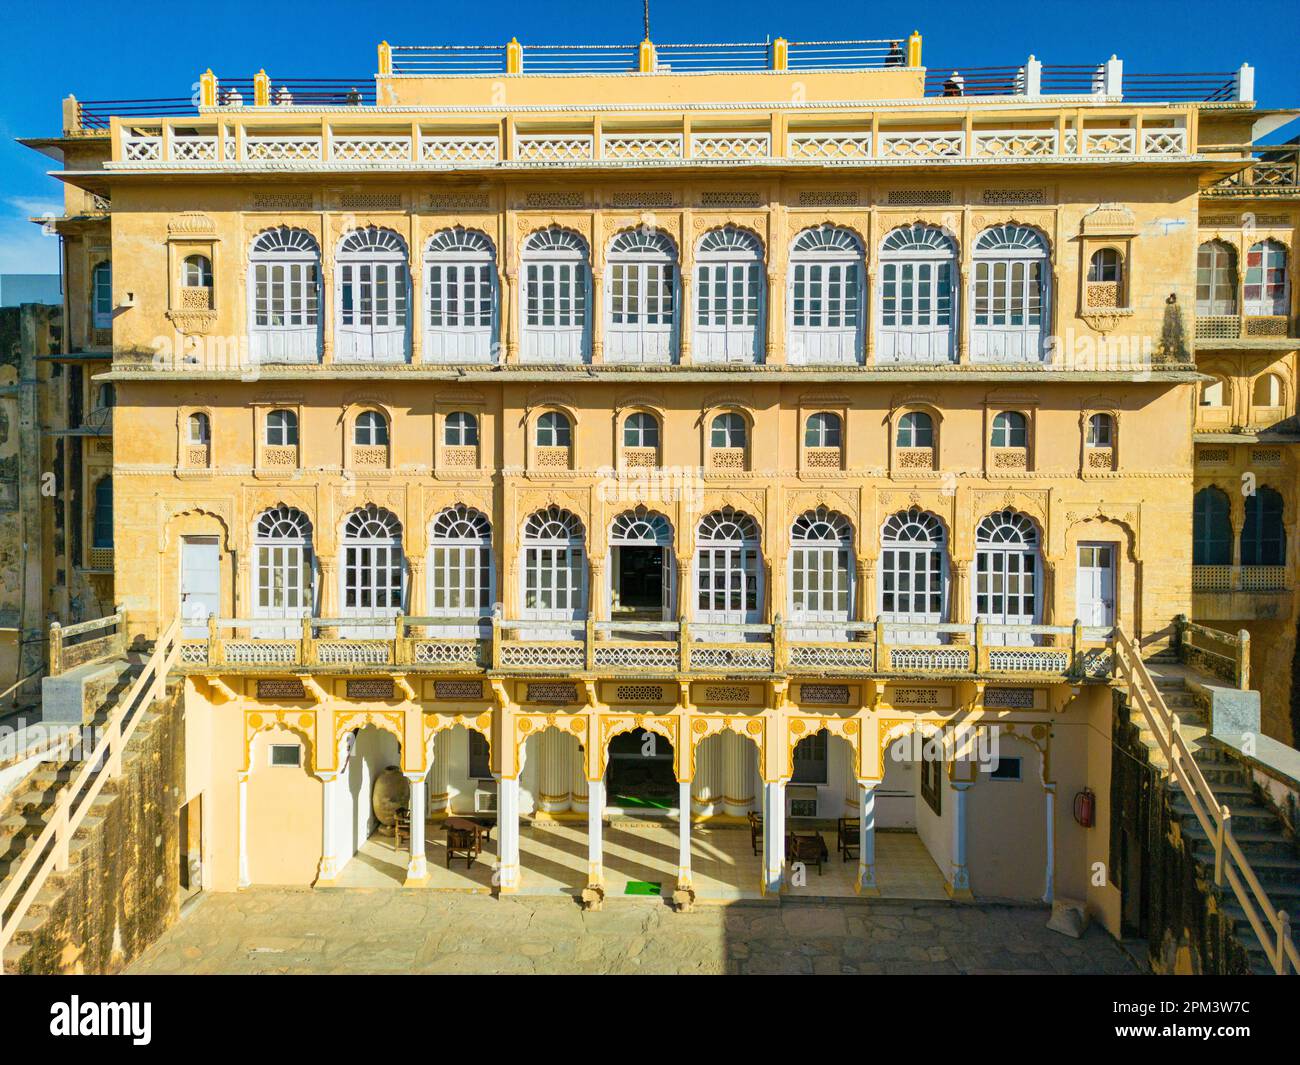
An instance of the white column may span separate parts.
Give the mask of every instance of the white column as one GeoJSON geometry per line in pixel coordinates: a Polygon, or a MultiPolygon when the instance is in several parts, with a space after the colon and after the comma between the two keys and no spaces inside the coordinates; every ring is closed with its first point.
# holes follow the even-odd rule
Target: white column
{"type": "Polygon", "coordinates": [[[420,886],[427,883],[429,878],[425,853],[426,817],[426,788],[424,774],[408,773],[407,778],[410,784],[410,799],[409,803],[410,825],[409,856],[406,882],[404,886],[420,886]]]}
{"type": "Polygon", "coordinates": [[[250,886],[247,847],[248,785],[248,771],[238,773],[238,887],[243,888],[250,886]]]}
{"type": "Polygon", "coordinates": [[[971,896],[967,858],[967,825],[966,798],[970,783],[966,782],[952,782],[953,808],[953,827],[951,876],[948,891],[951,896],[967,898],[971,896]]]}
{"type": "Polygon", "coordinates": [[[860,785],[859,863],[858,878],[855,888],[859,894],[875,896],[879,894],[875,872],[875,792],[878,782],[871,782],[860,785]]]}
{"type": "Polygon", "coordinates": [[[722,734],[725,738],[724,810],[728,816],[743,817],[752,809],[754,768],[756,750],[752,742],[726,728],[722,734]]]}
{"type": "Polygon", "coordinates": [[[1045,790],[1046,847],[1045,891],[1043,897],[1043,901],[1049,904],[1054,901],[1054,808],[1055,788],[1053,784],[1045,790]]]}
{"type": "Polygon", "coordinates": [[[498,781],[498,828],[499,842],[498,887],[503,894],[518,890],[520,878],[519,855],[519,782],[517,778],[510,779],[502,777],[498,781]]]}
{"type": "Polygon", "coordinates": [[[720,804],[717,783],[721,753],[725,739],[711,737],[697,746],[695,777],[693,788],[694,804],[694,812],[701,815],[711,815],[719,811],[720,804]]]}
{"type": "Polygon", "coordinates": [[[541,733],[538,739],[540,761],[538,775],[538,809],[547,812],[561,812],[570,808],[571,739],[555,728],[548,728],[541,733]]]}
{"type": "Polygon", "coordinates": [[[784,782],[764,783],[764,812],[763,817],[764,839],[763,894],[775,895],[780,893],[783,883],[785,856],[785,819],[784,782]]]}
{"type": "Polygon", "coordinates": [[[573,743],[570,747],[570,760],[569,775],[572,798],[572,809],[576,812],[587,812],[589,808],[589,799],[588,784],[586,776],[585,754],[579,745],[573,743]]]}
{"type": "Polygon", "coordinates": [[[603,886],[603,813],[605,805],[605,781],[601,779],[588,782],[588,885],[603,886]]]}
{"type": "Polygon", "coordinates": [[[338,835],[335,824],[337,805],[338,772],[320,773],[322,781],[322,853],[316,881],[317,886],[329,884],[337,878],[339,871],[337,844],[338,835]]]}
{"type": "Polygon", "coordinates": [[[433,741],[431,763],[427,777],[427,795],[428,813],[443,813],[447,811],[449,800],[448,775],[447,771],[449,754],[448,748],[449,730],[443,730],[435,734],[433,741]]]}
{"type": "Polygon", "coordinates": [[[679,786],[679,855],[678,884],[679,888],[688,888],[692,881],[691,864],[691,781],[680,781],[679,786]]]}

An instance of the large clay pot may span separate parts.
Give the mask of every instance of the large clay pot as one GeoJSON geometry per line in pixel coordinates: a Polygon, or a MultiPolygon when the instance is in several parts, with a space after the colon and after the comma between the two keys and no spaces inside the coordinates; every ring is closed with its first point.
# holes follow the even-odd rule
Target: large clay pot
{"type": "Polygon", "coordinates": [[[386,835],[393,835],[397,809],[409,806],[409,784],[397,766],[388,766],[376,778],[372,792],[372,810],[379,824],[379,831],[386,835]]]}

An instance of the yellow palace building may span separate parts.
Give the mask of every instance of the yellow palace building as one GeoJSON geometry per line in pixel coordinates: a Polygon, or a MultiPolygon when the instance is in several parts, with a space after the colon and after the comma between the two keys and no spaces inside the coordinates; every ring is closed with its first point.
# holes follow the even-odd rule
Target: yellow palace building
{"type": "Polygon", "coordinates": [[[1227,558],[1227,577],[1194,567],[1194,502],[1207,452],[1195,433],[1238,431],[1212,420],[1198,359],[1211,332],[1231,381],[1269,366],[1257,428],[1295,413],[1293,205],[1205,228],[1206,191],[1240,183],[1254,153],[1253,70],[1183,77],[1129,72],[1116,57],[1083,67],[925,68],[920,34],[898,40],[737,45],[379,47],[375,78],[342,83],[201,75],[197,102],[65,102],[62,136],[27,142],[59,159],[67,189],[65,358],[112,407],[111,446],[82,463],[84,540],[142,641],[176,634],[185,710],[187,796],[203,888],[362,883],[368,856],[397,870],[387,883],[608,895],[655,889],[679,902],[817,889],[886,894],[918,881],[954,898],[1079,899],[1116,930],[1121,892],[1107,875],[1115,676],[1139,656],[1167,659],[1207,580],[1236,580],[1258,560],[1285,589],[1294,581],[1295,464],[1279,443],[1275,507],[1255,515],[1263,554],[1227,558]],[[1219,265],[1220,245],[1268,274],[1219,265]]]}

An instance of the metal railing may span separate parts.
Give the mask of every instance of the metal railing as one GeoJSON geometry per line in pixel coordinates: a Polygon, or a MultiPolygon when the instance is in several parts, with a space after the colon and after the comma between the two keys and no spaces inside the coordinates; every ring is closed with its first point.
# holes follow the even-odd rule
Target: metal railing
{"type": "Polygon", "coordinates": [[[1235,634],[1191,622],[1185,615],[1178,615],[1174,622],[1177,654],[1180,662],[1200,667],[1234,685],[1241,691],[1250,690],[1250,633],[1244,628],[1235,634]]]}
{"type": "Polygon", "coordinates": [[[124,653],[127,645],[127,619],[125,610],[120,610],[112,615],[66,626],[54,621],[49,628],[49,676],[54,677],[80,666],[105,661],[124,653]]]}
{"type": "Polygon", "coordinates": [[[1142,714],[1168,766],[1168,772],[1181,789],[1213,850],[1215,886],[1221,888],[1226,881],[1264,950],[1275,974],[1284,975],[1291,971],[1300,972],[1300,955],[1292,939],[1289,916],[1275,907],[1232,832],[1230,809],[1218,802],[1180,731],[1178,719],[1169,709],[1133,643],[1121,629],[1116,631],[1114,642],[1116,677],[1127,688],[1129,699],[1142,714]]]}
{"type": "Polygon", "coordinates": [[[80,769],[56,795],[52,816],[20,862],[12,868],[0,893],[0,956],[12,939],[50,875],[67,872],[71,865],[71,841],[108,783],[122,776],[123,753],[140,721],[164,692],[167,678],[179,655],[179,622],[173,622],[156,642],[152,654],[123,699],[112,710],[91,751],[83,758],[80,769]]]}
{"type": "Polygon", "coordinates": [[[1105,627],[892,622],[884,618],[865,622],[776,622],[772,624],[618,620],[609,621],[387,616],[289,619],[207,618],[205,633],[181,638],[181,667],[266,669],[401,667],[407,669],[538,673],[622,671],[662,673],[784,673],[813,675],[847,671],[884,675],[940,675],[1104,679],[1110,675],[1111,630],[1105,627]]]}

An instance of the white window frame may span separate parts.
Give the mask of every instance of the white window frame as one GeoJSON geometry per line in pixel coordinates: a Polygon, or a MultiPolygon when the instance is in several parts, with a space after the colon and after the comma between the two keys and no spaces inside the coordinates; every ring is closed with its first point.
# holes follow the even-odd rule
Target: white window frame
{"type": "Polygon", "coordinates": [[[463,627],[450,630],[444,627],[435,630],[434,635],[474,638],[483,633],[480,620],[491,616],[496,594],[495,569],[492,547],[492,530],[489,518],[475,509],[458,504],[440,511],[430,522],[426,557],[428,608],[430,617],[476,619],[463,627]]]}
{"type": "Polygon", "coordinates": [[[409,355],[409,304],[411,292],[409,263],[405,242],[396,232],[385,228],[370,226],[350,231],[340,242],[335,263],[335,348],[337,361],[359,363],[404,363],[409,355]]]}
{"type": "Polygon", "coordinates": [[[946,529],[934,514],[916,507],[890,515],[882,528],[877,587],[877,611],[886,623],[885,639],[892,644],[936,644],[942,642],[939,634],[906,627],[908,623],[944,624],[948,615],[949,572],[946,529]]]}
{"type": "Polygon", "coordinates": [[[831,634],[819,629],[803,631],[799,627],[802,622],[827,623],[850,622],[854,620],[856,585],[852,525],[843,514],[820,507],[801,514],[792,525],[787,575],[788,586],[787,607],[790,622],[789,639],[810,640],[847,639],[849,630],[831,634]]]}
{"type": "Polygon", "coordinates": [[[1278,241],[1269,238],[1253,243],[1247,252],[1246,269],[1242,288],[1244,313],[1249,316],[1287,316],[1290,312],[1290,274],[1286,247],[1278,241]],[[1270,269],[1281,270],[1281,284],[1270,285],[1268,278],[1270,269]],[[1250,259],[1258,251],[1262,261],[1258,267],[1251,267],[1250,259]],[[1249,291],[1253,284],[1261,289],[1256,297],[1251,298],[1249,291]],[[1259,280],[1252,282],[1251,277],[1256,270],[1259,274],[1259,280]],[[1267,295],[1271,287],[1275,290],[1274,295],[1267,295]]]}
{"type": "MultiPolygon", "coordinates": [[[[586,621],[588,599],[585,530],[580,520],[569,511],[552,506],[530,516],[524,523],[521,538],[523,563],[519,589],[521,617],[526,620],[567,621],[586,621]]],[[[564,635],[551,630],[538,630],[535,634],[524,630],[524,639],[561,639],[564,635]]]]}
{"type": "Polygon", "coordinates": [[[805,421],[804,432],[804,448],[841,448],[843,443],[843,419],[840,414],[830,411],[816,411],[809,414],[805,421]]]}
{"type": "Polygon", "coordinates": [[[388,416],[382,412],[377,410],[364,410],[358,413],[353,423],[353,446],[390,446],[391,434],[388,416]]]}
{"type": "Polygon", "coordinates": [[[1103,411],[1089,415],[1086,428],[1086,446],[1090,448],[1110,448],[1114,446],[1116,431],[1115,420],[1113,416],[1103,411]],[[1104,431],[1099,431],[1104,427],[1104,431]]]}
{"type": "Polygon", "coordinates": [[[1238,314],[1238,266],[1236,249],[1223,240],[1215,239],[1200,243],[1197,250],[1197,282],[1196,315],[1201,316],[1232,316],[1238,314]],[[1203,283],[1209,295],[1202,297],[1200,291],[1203,283]],[[1201,262],[1208,252],[1209,264],[1201,262]]]}
{"type": "MultiPolygon", "coordinates": [[[[971,618],[994,625],[1037,625],[1041,622],[1042,600],[1042,569],[1038,531],[1028,516],[1005,509],[985,516],[977,526],[975,558],[971,586],[971,618]]],[[[1030,634],[989,632],[984,635],[987,645],[1029,645],[1037,642],[1030,634]]]]}
{"type": "Polygon", "coordinates": [[[298,743],[273,743],[268,746],[268,767],[277,769],[290,768],[302,768],[302,745],[298,743]],[[276,750],[287,750],[292,749],[295,753],[295,760],[291,763],[275,761],[275,754],[276,750]]]}
{"type": "Polygon", "coordinates": [[[542,412],[538,417],[535,428],[536,447],[571,447],[573,435],[573,420],[565,411],[548,410],[542,412]]]}
{"type": "MultiPolygon", "coordinates": [[[[391,618],[402,612],[406,588],[406,568],[402,545],[402,528],[396,516],[371,504],[353,511],[345,520],[340,541],[340,617],[391,618]]],[[[392,625],[347,626],[344,635],[354,638],[390,638],[392,625]]]]}
{"type": "Polygon", "coordinates": [[[322,343],[320,251],[315,239],[304,230],[281,226],[258,235],[251,246],[248,270],[248,312],[250,356],[255,362],[310,363],[320,360],[322,343]]]}
{"type": "Polygon", "coordinates": [[[788,273],[787,314],[789,361],[796,365],[856,365],[862,362],[865,350],[863,321],[865,259],[862,244],[852,232],[841,227],[826,224],[802,231],[793,242],[788,273]]]}
{"type": "Polygon", "coordinates": [[[747,419],[737,411],[718,411],[709,421],[709,447],[714,448],[747,448],[749,440],[749,424],[747,419]],[[725,442],[719,443],[717,437],[720,427],[725,442]],[[735,438],[738,431],[740,439],[737,443],[735,438]]]}
{"type": "MultiPolygon", "coordinates": [[[[756,624],[761,620],[764,601],[761,538],[757,524],[750,515],[728,508],[707,514],[699,523],[696,540],[694,592],[692,611],[694,620],[702,626],[756,624]]],[[[696,639],[747,642],[726,629],[714,631],[704,628],[696,631],[696,639]]]]}
{"type": "MultiPolygon", "coordinates": [[[[676,598],[676,572],[673,549],[673,529],[670,521],[662,514],[639,507],[617,515],[611,524],[609,543],[610,559],[606,569],[606,586],[604,590],[612,613],[614,605],[614,581],[618,566],[617,551],[624,547],[656,547],[661,549],[661,621],[673,621],[676,598]]],[[[660,639],[664,637],[639,635],[638,639],[660,639]]]]}
{"type": "Polygon", "coordinates": [[[92,323],[94,329],[111,329],[113,322],[114,304],[112,290],[112,274],[111,261],[105,260],[95,265],[92,271],[92,323]]]}
{"type": "Polygon", "coordinates": [[[1047,239],[1038,231],[1030,227],[1008,224],[989,228],[979,235],[975,243],[971,281],[971,362],[996,363],[1040,362],[1046,357],[1048,336],[1051,330],[1051,265],[1047,239]]]}
{"type": "Polygon", "coordinates": [[[881,243],[879,284],[875,311],[877,326],[874,357],[882,363],[939,364],[956,361],[959,288],[957,281],[957,249],[954,241],[938,227],[918,223],[892,230],[881,243]]]}
{"type": "Polygon", "coordinates": [[[434,234],[427,243],[424,258],[424,337],[421,357],[428,362],[486,364],[497,363],[498,285],[495,250],[487,236],[475,230],[453,227],[434,234]]]}
{"type": "Polygon", "coordinates": [[[605,303],[604,360],[613,363],[650,364],[670,364],[676,361],[676,310],[679,300],[679,284],[675,246],[665,234],[650,229],[639,228],[618,234],[611,243],[607,256],[604,299],[605,303]]]}
{"type": "Polygon", "coordinates": [[[253,618],[286,622],[282,624],[257,624],[253,634],[261,638],[298,639],[301,635],[301,619],[314,615],[316,586],[312,542],[312,525],[306,515],[295,508],[282,505],[260,513],[254,526],[251,601],[253,618]]]}
{"type": "Polygon", "coordinates": [[[286,408],[275,408],[267,412],[264,429],[265,446],[276,447],[297,447],[299,442],[299,426],[297,414],[293,410],[286,408]]]}
{"type": "Polygon", "coordinates": [[[578,364],[590,362],[591,345],[591,276],[587,244],[577,233],[555,226],[532,234],[525,243],[521,256],[523,269],[519,314],[523,336],[521,359],[525,362],[553,364],[578,364]]]}
{"type": "Polygon", "coordinates": [[[443,446],[478,446],[480,439],[478,415],[462,410],[448,412],[443,421],[443,446]]]}
{"type": "Polygon", "coordinates": [[[201,446],[209,446],[211,442],[211,419],[207,413],[200,411],[192,411],[187,416],[187,442],[192,445],[201,446]]]}
{"type": "Polygon", "coordinates": [[[693,357],[697,362],[759,364],[765,360],[765,314],[764,251],[762,243],[756,236],[733,226],[725,226],[705,233],[696,249],[696,283],[695,290],[693,357]]]}
{"type": "Polygon", "coordinates": [[[656,414],[646,411],[633,411],[626,416],[622,425],[622,448],[653,448],[657,450],[661,445],[662,429],[659,418],[656,414]],[[629,440],[629,434],[635,438],[629,440]]]}

